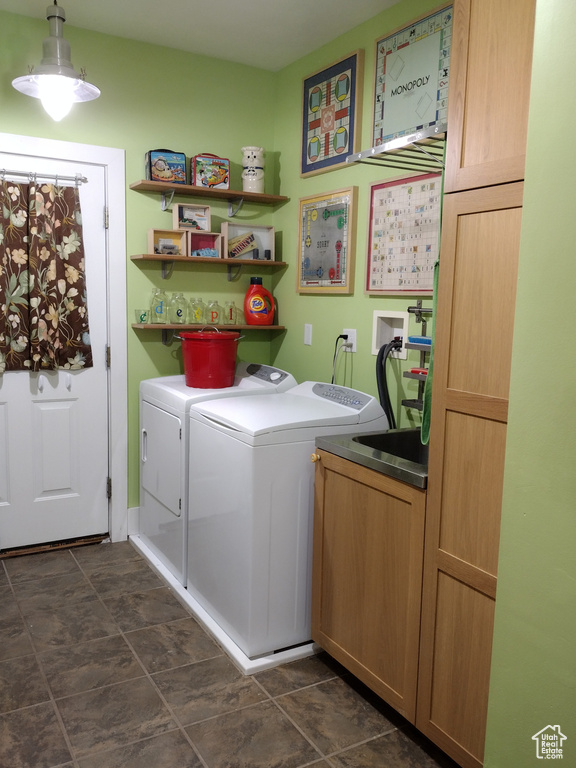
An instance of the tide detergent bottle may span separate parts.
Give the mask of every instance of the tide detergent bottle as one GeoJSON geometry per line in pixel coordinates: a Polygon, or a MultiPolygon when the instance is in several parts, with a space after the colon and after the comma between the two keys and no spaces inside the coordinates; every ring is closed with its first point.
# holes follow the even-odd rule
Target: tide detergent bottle
{"type": "Polygon", "coordinates": [[[274,300],[269,291],[262,286],[262,277],[251,277],[250,286],[244,298],[244,312],[246,324],[252,325],[272,325],[274,321],[275,305],[274,300]]]}

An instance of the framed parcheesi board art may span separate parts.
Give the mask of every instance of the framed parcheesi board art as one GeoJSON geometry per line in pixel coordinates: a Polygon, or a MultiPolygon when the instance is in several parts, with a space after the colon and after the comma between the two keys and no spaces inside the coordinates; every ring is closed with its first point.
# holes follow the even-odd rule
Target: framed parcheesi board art
{"type": "Polygon", "coordinates": [[[426,174],[404,179],[371,184],[369,231],[366,282],[365,291],[371,294],[409,294],[426,296],[433,293],[434,265],[439,256],[440,215],[442,184],[442,174],[426,174]]]}
{"type": "Polygon", "coordinates": [[[447,5],[399,30],[376,41],[374,96],[373,147],[398,137],[408,135],[446,121],[453,12],[452,5],[447,5]]]}
{"type": "Polygon", "coordinates": [[[359,150],[363,73],[364,51],[359,49],[353,53],[304,79],[303,84],[301,166],[301,177],[331,170],[344,165],[348,156],[359,150]]]}

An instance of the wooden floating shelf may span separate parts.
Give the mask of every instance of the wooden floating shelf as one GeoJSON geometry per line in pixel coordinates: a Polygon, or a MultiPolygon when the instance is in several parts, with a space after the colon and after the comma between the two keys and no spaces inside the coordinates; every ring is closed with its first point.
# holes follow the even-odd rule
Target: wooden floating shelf
{"type": "Polygon", "coordinates": [[[239,330],[275,330],[273,331],[285,330],[285,326],[279,325],[250,325],[246,324],[238,325],[221,325],[214,326],[208,323],[191,325],[187,324],[175,324],[147,323],[149,324],[133,323],[132,328],[139,330],[178,330],[182,331],[193,330],[202,330],[200,329],[212,330],[216,329],[220,331],[239,330]]]}
{"type": "Polygon", "coordinates": [[[130,189],[141,192],[172,193],[185,196],[221,199],[229,201],[237,200],[241,199],[247,202],[255,202],[266,205],[275,205],[281,203],[286,202],[290,199],[285,196],[275,195],[226,189],[210,189],[206,187],[198,186],[146,180],[142,180],[130,184],[130,189]]]}
{"type": "Polygon", "coordinates": [[[261,266],[273,268],[278,267],[285,267],[288,263],[281,261],[275,261],[260,259],[231,259],[204,257],[192,257],[177,255],[143,254],[140,254],[129,257],[134,261],[163,261],[193,264],[200,263],[220,265],[229,267],[242,265],[255,266],[261,266]]]}

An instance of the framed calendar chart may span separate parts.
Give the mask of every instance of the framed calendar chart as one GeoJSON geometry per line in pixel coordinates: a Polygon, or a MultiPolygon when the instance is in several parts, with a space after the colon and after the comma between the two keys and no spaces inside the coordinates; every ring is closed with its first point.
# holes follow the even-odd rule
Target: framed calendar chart
{"type": "Polygon", "coordinates": [[[354,264],[354,248],[356,231],[356,209],[357,187],[350,188],[300,199],[299,204],[300,217],[299,222],[299,254],[298,291],[302,293],[324,293],[349,294],[353,292],[354,264]]]}
{"type": "Polygon", "coordinates": [[[359,149],[362,84],[364,51],[358,50],[326,68],[307,77],[303,82],[301,169],[301,177],[331,170],[344,165],[348,156],[359,149]]]}
{"type": "Polygon", "coordinates": [[[394,181],[371,184],[369,231],[366,283],[366,292],[373,294],[403,294],[432,295],[434,266],[439,252],[441,193],[442,189],[441,174],[428,174],[394,181]]]}

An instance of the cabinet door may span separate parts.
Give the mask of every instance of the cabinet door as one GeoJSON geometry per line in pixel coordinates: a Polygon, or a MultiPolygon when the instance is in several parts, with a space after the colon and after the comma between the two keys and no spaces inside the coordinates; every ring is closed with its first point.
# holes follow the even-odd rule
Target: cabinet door
{"type": "Polygon", "coordinates": [[[513,326],[522,208],[522,183],[447,195],[444,202],[433,387],[423,592],[417,726],[465,768],[481,767],[483,758],[496,583],[513,326]]]}
{"type": "Polygon", "coordinates": [[[316,469],[315,492],[312,621],[312,638],[385,700],[414,723],[415,715],[422,574],[425,492],[321,450],[316,469]]]}
{"type": "Polygon", "coordinates": [[[449,192],[523,180],[524,171],[534,28],[535,0],[455,0],[452,44],[451,51],[445,191],[449,192]]]}
{"type": "Polygon", "coordinates": [[[181,517],[182,475],[181,443],[182,423],[181,418],[142,400],[140,413],[141,425],[141,490],[149,494],[176,517],[181,517]]]}

